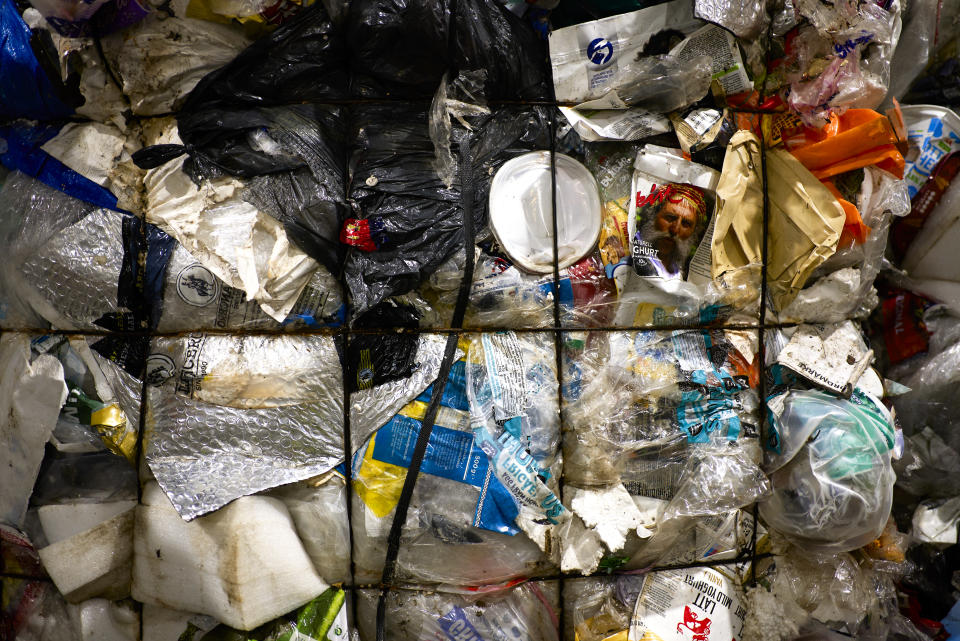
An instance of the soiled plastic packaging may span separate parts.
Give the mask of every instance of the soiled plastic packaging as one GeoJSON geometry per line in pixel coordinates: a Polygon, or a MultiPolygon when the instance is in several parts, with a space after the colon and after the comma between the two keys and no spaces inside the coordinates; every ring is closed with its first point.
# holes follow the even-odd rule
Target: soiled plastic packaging
{"type": "MultiPolygon", "coordinates": [[[[511,588],[460,593],[434,592],[392,591],[387,594],[386,607],[386,639],[393,641],[416,638],[447,637],[480,638],[503,639],[511,641],[559,641],[558,620],[555,610],[557,598],[556,586],[552,583],[528,582],[511,588]]],[[[374,638],[373,625],[379,592],[365,589],[358,594],[358,623],[363,638],[374,638]]]]}
{"type": "Polygon", "coordinates": [[[892,466],[895,439],[891,415],[880,402],[856,390],[849,401],[818,391],[805,391],[790,391],[767,400],[767,406],[773,417],[773,428],[764,467],[771,479],[774,494],[760,503],[760,515],[769,526],[790,537],[800,545],[823,551],[840,552],[852,550],[878,537],[886,523],[892,502],[895,477],[892,466]]]}

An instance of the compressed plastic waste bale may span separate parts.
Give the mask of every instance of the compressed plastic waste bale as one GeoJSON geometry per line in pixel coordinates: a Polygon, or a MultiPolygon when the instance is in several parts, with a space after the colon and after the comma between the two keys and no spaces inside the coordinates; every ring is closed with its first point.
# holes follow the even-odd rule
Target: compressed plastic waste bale
{"type": "MultiPolygon", "coordinates": [[[[750,365],[735,344],[747,351],[750,343],[735,335],[736,344],[717,331],[679,330],[674,332],[598,333],[589,336],[582,356],[570,353],[581,374],[577,386],[565,391],[565,423],[569,431],[565,440],[565,481],[572,486],[598,489],[622,482],[641,514],[636,536],[628,533],[625,553],[633,568],[677,554],[688,556],[682,545],[672,546],[701,521],[746,506],[770,490],[758,465],[760,456],[753,413],[757,401],[748,381],[754,380],[750,365]],[[617,390],[617,401],[610,401],[611,390],[617,390]]],[[[627,513],[620,509],[617,522],[627,513]]]]}
{"type": "Polygon", "coordinates": [[[328,587],[318,575],[297,537],[291,517],[280,500],[264,497],[242,497],[223,509],[190,523],[182,520],[157,484],[147,484],[141,506],[137,506],[134,542],[133,597],[139,601],[208,614],[235,628],[250,630],[313,599],[328,587]]]}

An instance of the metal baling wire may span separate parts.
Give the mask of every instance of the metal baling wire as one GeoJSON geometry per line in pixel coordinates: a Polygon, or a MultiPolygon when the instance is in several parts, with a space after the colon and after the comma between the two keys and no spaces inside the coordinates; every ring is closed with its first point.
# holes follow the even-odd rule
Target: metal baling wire
{"type": "MultiPolygon", "coordinates": [[[[347,517],[349,566],[349,588],[356,583],[356,567],[354,555],[353,506],[353,452],[351,426],[351,394],[350,387],[349,348],[351,337],[350,322],[351,316],[351,305],[345,270],[346,258],[353,249],[348,246],[336,277],[341,289],[344,307],[344,322],[335,339],[339,341],[342,351],[342,378],[343,442],[345,487],[344,497],[347,517]]],[[[343,196],[344,202],[349,202],[350,182],[350,153],[345,144],[342,162],[342,182],[344,191],[343,196]]],[[[351,601],[350,610],[353,622],[357,623],[357,594],[352,590],[349,595],[351,601]]],[[[340,106],[341,116],[348,107],[340,106]]]]}
{"type": "MultiPolygon", "coordinates": [[[[439,375],[433,385],[432,396],[421,425],[387,540],[387,548],[376,617],[376,641],[385,641],[386,598],[393,584],[400,543],[400,538],[416,482],[439,409],[445,386],[455,358],[460,332],[454,331],[448,335],[439,375]]],[[[473,167],[468,135],[464,135],[459,142],[459,173],[461,189],[460,197],[463,222],[463,243],[466,260],[451,324],[454,329],[462,327],[474,274],[473,248],[475,244],[473,167]]]]}
{"type": "MultiPolygon", "coordinates": [[[[563,408],[563,332],[561,326],[560,282],[557,207],[556,143],[557,131],[556,125],[558,112],[557,108],[552,108],[549,113],[550,151],[551,207],[553,242],[553,285],[554,344],[557,375],[557,405],[561,443],[564,435],[563,408]]],[[[562,574],[558,581],[558,600],[559,616],[557,617],[559,638],[564,638],[564,579],[562,574]]],[[[561,501],[563,500],[564,473],[562,464],[558,482],[561,501]]],[[[554,89],[551,81],[550,88],[552,95],[554,89]]]]}
{"type": "MultiPolygon", "coordinates": [[[[761,448],[765,447],[766,389],[766,353],[765,349],[767,284],[768,243],[769,198],[767,179],[766,154],[764,143],[761,137],[760,146],[760,154],[761,164],[760,168],[763,197],[761,257],[761,284],[759,306],[758,349],[757,356],[759,371],[758,386],[757,429],[761,448]]],[[[752,559],[750,567],[750,573],[748,582],[752,585],[756,583],[756,564],[759,557],[757,553],[758,506],[755,501],[752,507],[753,522],[751,534],[750,551],[752,559]]]]}

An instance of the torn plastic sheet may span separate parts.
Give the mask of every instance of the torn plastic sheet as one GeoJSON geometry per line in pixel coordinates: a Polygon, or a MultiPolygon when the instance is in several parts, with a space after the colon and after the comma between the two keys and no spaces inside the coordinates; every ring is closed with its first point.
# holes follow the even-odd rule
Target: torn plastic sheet
{"type": "Polygon", "coordinates": [[[102,39],[103,50],[122,82],[124,95],[128,97],[134,114],[148,116],[170,113],[204,76],[229,62],[250,42],[239,26],[217,24],[206,21],[160,15],[156,11],[140,23],[102,39]]]}
{"type": "Polygon", "coordinates": [[[873,359],[873,351],[868,349],[857,327],[850,320],[836,325],[802,325],[795,329],[789,341],[777,357],[777,362],[809,380],[816,385],[823,387],[834,393],[849,397],[858,379],[867,369],[873,359]]]}
{"type": "MultiPolygon", "coordinates": [[[[332,337],[232,337],[195,334],[187,338],[157,339],[147,362],[148,402],[146,459],[159,483],[185,520],[215,510],[238,497],[322,474],[343,460],[343,395],[340,363],[332,337]],[[308,375],[294,377],[291,389],[278,389],[281,374],[297,367],[308,375]],[[254,352],[263,355],[254,361],[247,360],[254,352]],[[237,385],[247,390],[238,395],[237,385]]],[[[354,393],[351,397],[351,427],[359,437],[358,444],[417,395],[436,377],[443,349],[440,337],[422,336],[417,356],[418,370],[409,378],[354,393]]]]}
{"type": "Polygon", "coordinates": [[[144,180],[147,196],[147,219],[175,238],[211,272],[229,285],[245,292],[248,299],[257,301],[265,312],[280,323],[286,318],[318,264],[290,241],[281,223],[239,198],[240,183],[232,178],[206,181],[198,188],[182,170],[185,158],[178,158],[148,172],[144,180]]]}

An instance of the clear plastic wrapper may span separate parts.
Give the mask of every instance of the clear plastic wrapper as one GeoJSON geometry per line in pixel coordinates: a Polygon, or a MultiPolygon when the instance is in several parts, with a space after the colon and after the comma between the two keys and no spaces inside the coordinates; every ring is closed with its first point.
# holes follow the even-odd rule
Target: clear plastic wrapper
{"type": "MultiPolygon", "coordinates": [[[[556,585],[552,583],[529,582],[510,588],[461,593],[394,590],[386,593],[386,640],[397,641],[416,638],[449,637],[505,639],[512,641],[558,641],[557,594],[556,585]]],[[[374,628],[378,591],[364,590],[358,593],[358,618],[360,637],[363,641],[372,641],[376,636],[374,628]]]]}
{"type": "Polygon", "coordinates": [[[877,108],[884,99],[890,79],[890,65],[901,30],[901,3],[895,0],[886,7],[871,3],[839,2],[835,4],[826,4],[811,0],[792,0],[797,12],[809,21],[809,25],[801,28],[791,45],[795,58],[786,76],[790,86],[786,94],[787,105],[809,124],[822,124],[832,112],[840,113],[849,108],[877,108]]]}
{"type": "Polygon", "coordinates": [[[764,468],[770,476],[773,494],[760,503],[760,515],[769,526],[792,538],[798,545],[823,551],[844,552],[864,545],[879,536],[890,514],[895,476],[891,464],[895,442],[892,419],[881,403],[855,390],[850,401],[812,390],[808,391],[790,391],[767,400],[767,406],[772,414],[773,429],[764,468]]]}

